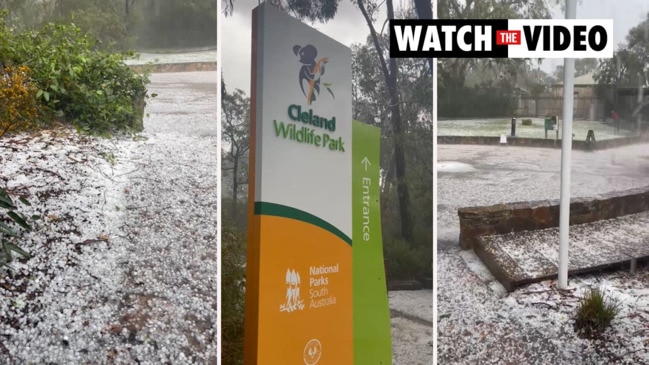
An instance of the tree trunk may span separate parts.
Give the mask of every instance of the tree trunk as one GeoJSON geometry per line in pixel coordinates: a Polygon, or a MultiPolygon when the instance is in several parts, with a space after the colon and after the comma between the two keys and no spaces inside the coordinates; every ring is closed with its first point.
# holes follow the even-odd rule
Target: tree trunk
{"type": "MultiPolygon", "coordinates": [[[[238,217],[237,211],[238,189],[238,172],[239,158],[238,153],[236,154],[232,153],[233,159],[233,182],[231,199],[232,199],[231,205],[232,219],[236,221],[238,217]]],[[[234,153],[234,146],[233,148],[232,147],[234,153]]]]}
{"type": "MultiPolygon", "coordinates": [[[[432,4],[432,0],[414,0],[414,3],[418,19],[433,19],[432,4]]],[[[427,61],[430,67],[431,74],[433,69],[433,58],[428,58],[427,61]]]]}
{"type": "MultiPolygon", "coordinates": [[[[384,76],[388,90],[390,101],[390,119],[395,139],[395,156],[397,187],[401,225],[401,238],[409,242],[413,242],[413,230],[410,209],[408,186],[406,184],[405,176],[406,166],[402,124],[400,112],[400,106],[397,86],[398,72],[397,63],[395,58],[389,59],[389,70],[383,55],[384,54],[378,39],[377,33],[365,8],[363,1],[359,0],[357,3],[369,27],[375,49],[380,60],[382,72],[384,76]]],[[[394,13],[392,0],[387,0],[386,5],[387,5],[388,19],[394,19],[394,13]]]]}
{"type": "Polygon", "coordinates": [[[641,131],[641,124],[642,116],[641,112],[642,108],[643,94],[644,79],[642,77],[640,73],[638,75],[638,95],[637,99],[638,105],[638,112],[636,117],[637,119],[637,134],[640,135],[641,131]]]}
{"type": "MultiPolygon", "coordinates": [[[[406,165],[404,144],[405,144],[400,111],[400,106],[397,85],[398,66],[396,58],[390,58],[389,61],[390,72],[388,76],[388,86],[390,98],[391,124],[392,124],[395,137],[395,157],[397,184],[397,189],[399,201],[399,208],[401,220],[401,235],[403,239],[409,242],[413,241],[413,231],[410,207],[408,186],[407,186],[405,177],[406,173],[406,165]]],[[[388,14],[388,19],[394,19],[394,13],[392,5],[392,0],[387,0],[388,14]]]]}

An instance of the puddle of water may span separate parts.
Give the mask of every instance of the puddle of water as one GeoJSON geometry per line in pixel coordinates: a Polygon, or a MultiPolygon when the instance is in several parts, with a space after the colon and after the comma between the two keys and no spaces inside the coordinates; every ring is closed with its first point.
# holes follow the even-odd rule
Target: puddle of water
{"type": "Polygon", "coordinates": [[[475,168],[471,165],[465,163],[453,161],[442,161],[437,163],[437,171],[439,172],[454,173],[458,173],[475,171],[475,168]]]}

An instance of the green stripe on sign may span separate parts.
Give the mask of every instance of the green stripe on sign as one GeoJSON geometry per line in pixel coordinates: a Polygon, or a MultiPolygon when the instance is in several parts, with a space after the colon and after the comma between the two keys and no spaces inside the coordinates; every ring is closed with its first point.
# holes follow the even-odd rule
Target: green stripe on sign
{"type": "Polygon", "coordinates": [[[392,365],[391,325],[383,256],[380,208],[380,129],[357,121],[352,122],[352,197],[353,274],[354,365],[392,365]]]}
{"type": "Polygon", "coordinates": [[[254,215],[262,215],[275,216],[293,219],[314,225],[323,229],[335,235],[351,246],[352,242],[351,238],[330,223],[320,218],[302,210],[279,204],[266,202],[255,202],[254,207],[254,215]]]}

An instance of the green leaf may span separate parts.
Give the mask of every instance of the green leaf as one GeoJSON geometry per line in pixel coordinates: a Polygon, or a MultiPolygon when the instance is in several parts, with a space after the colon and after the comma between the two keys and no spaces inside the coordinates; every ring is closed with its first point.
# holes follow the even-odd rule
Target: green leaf
{"type": "Polygon", "coordinates": [[[334,94],[331,90],[331,89],[327,87],[327,89],[334,99],[335,99],[335,95],[334,94]]]}
{"type": "Polygon", "coordinates": [[[9,204],[2,200],[0,200],[0,208],[2,208],[10,210],[16,209],[16,206],[9,204]]]}
{"type": "Polygon", "coordinates": [[[323,83],[324,86],[327,87],[331,86],[333,84],[331,83],[323,83]]]}
{"type": "Polygon", "coordinates": [[[16,205],[15,207],[14,202],[9,196],[6,192],[2,191],[0,194],[0,207],[7,209],[16,209],[16,205]]]}
{"type": "Polygon", "coordinates": [[[24,197],[20,197],[19,200],[22,203],[28,206],[31,206],[31,203],[26,199],[24,197]]]}
{"type": "Polygon", "coordinates": [[[44,91],[43,94],[44,98],[46,102],[49,102],[50,97],[50,93],[46,91],[44,91]]]}
{"type": "Polygon", "coordinates": [[[9,244],[8,241],[4,240],[2,240],[2,244],[3,248],[2,250],[4,254],[6,259],[6,263],[9,263],[13,261],[13,258],[11,254],[11,250],[6,246],[9,244]]]}
{"type": "Polygon", "coordinates": [[[10,236],[16,237],[17,235],[18,234],[9,227],[9,226],[4,223],[0,221],[0,232],[1,232],[10,236]]]}
{"type": "Polygon", "coordinates": [[[12,200],[9,196],[4,190],[0,189],[0,202],[5,202],[3,203],[7,204],[11,206],[14,206],[14,204],[12,200]]]}
{"type": "Polygon", "coordinates": [[[32,257],[31,256],[30,254],[19,247],[8,242],[6,242],[5,245],[5,249],[7,252],[12,251],[13,251],[28,259],[32,257]]]}
{"type": "Polygon", "coordinates": [[[39,215],[32,215],[31,218],[32,220],[36,221],[41,219],[41,216],[39,215]]]}
{"type": "Polygon", "coordinates": [[[11,211],[6,214],[10,217],[19,225],[28,231],[32,230],[31,226],[24,220],[25,219],[16,213],[16,212],[11,211]]]}

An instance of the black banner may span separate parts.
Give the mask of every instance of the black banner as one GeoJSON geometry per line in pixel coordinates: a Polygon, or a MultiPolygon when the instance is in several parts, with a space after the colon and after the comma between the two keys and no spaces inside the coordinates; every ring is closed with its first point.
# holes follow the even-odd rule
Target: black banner
{"type": "Polygon", "coordinates": [[[497,31],[508,31],[508,19],[475,19],[467,20],[445,19],[394,19],[389,21],[390,33],[390,58],[508,58],[508,45],[497,45],[497,31]]]}

